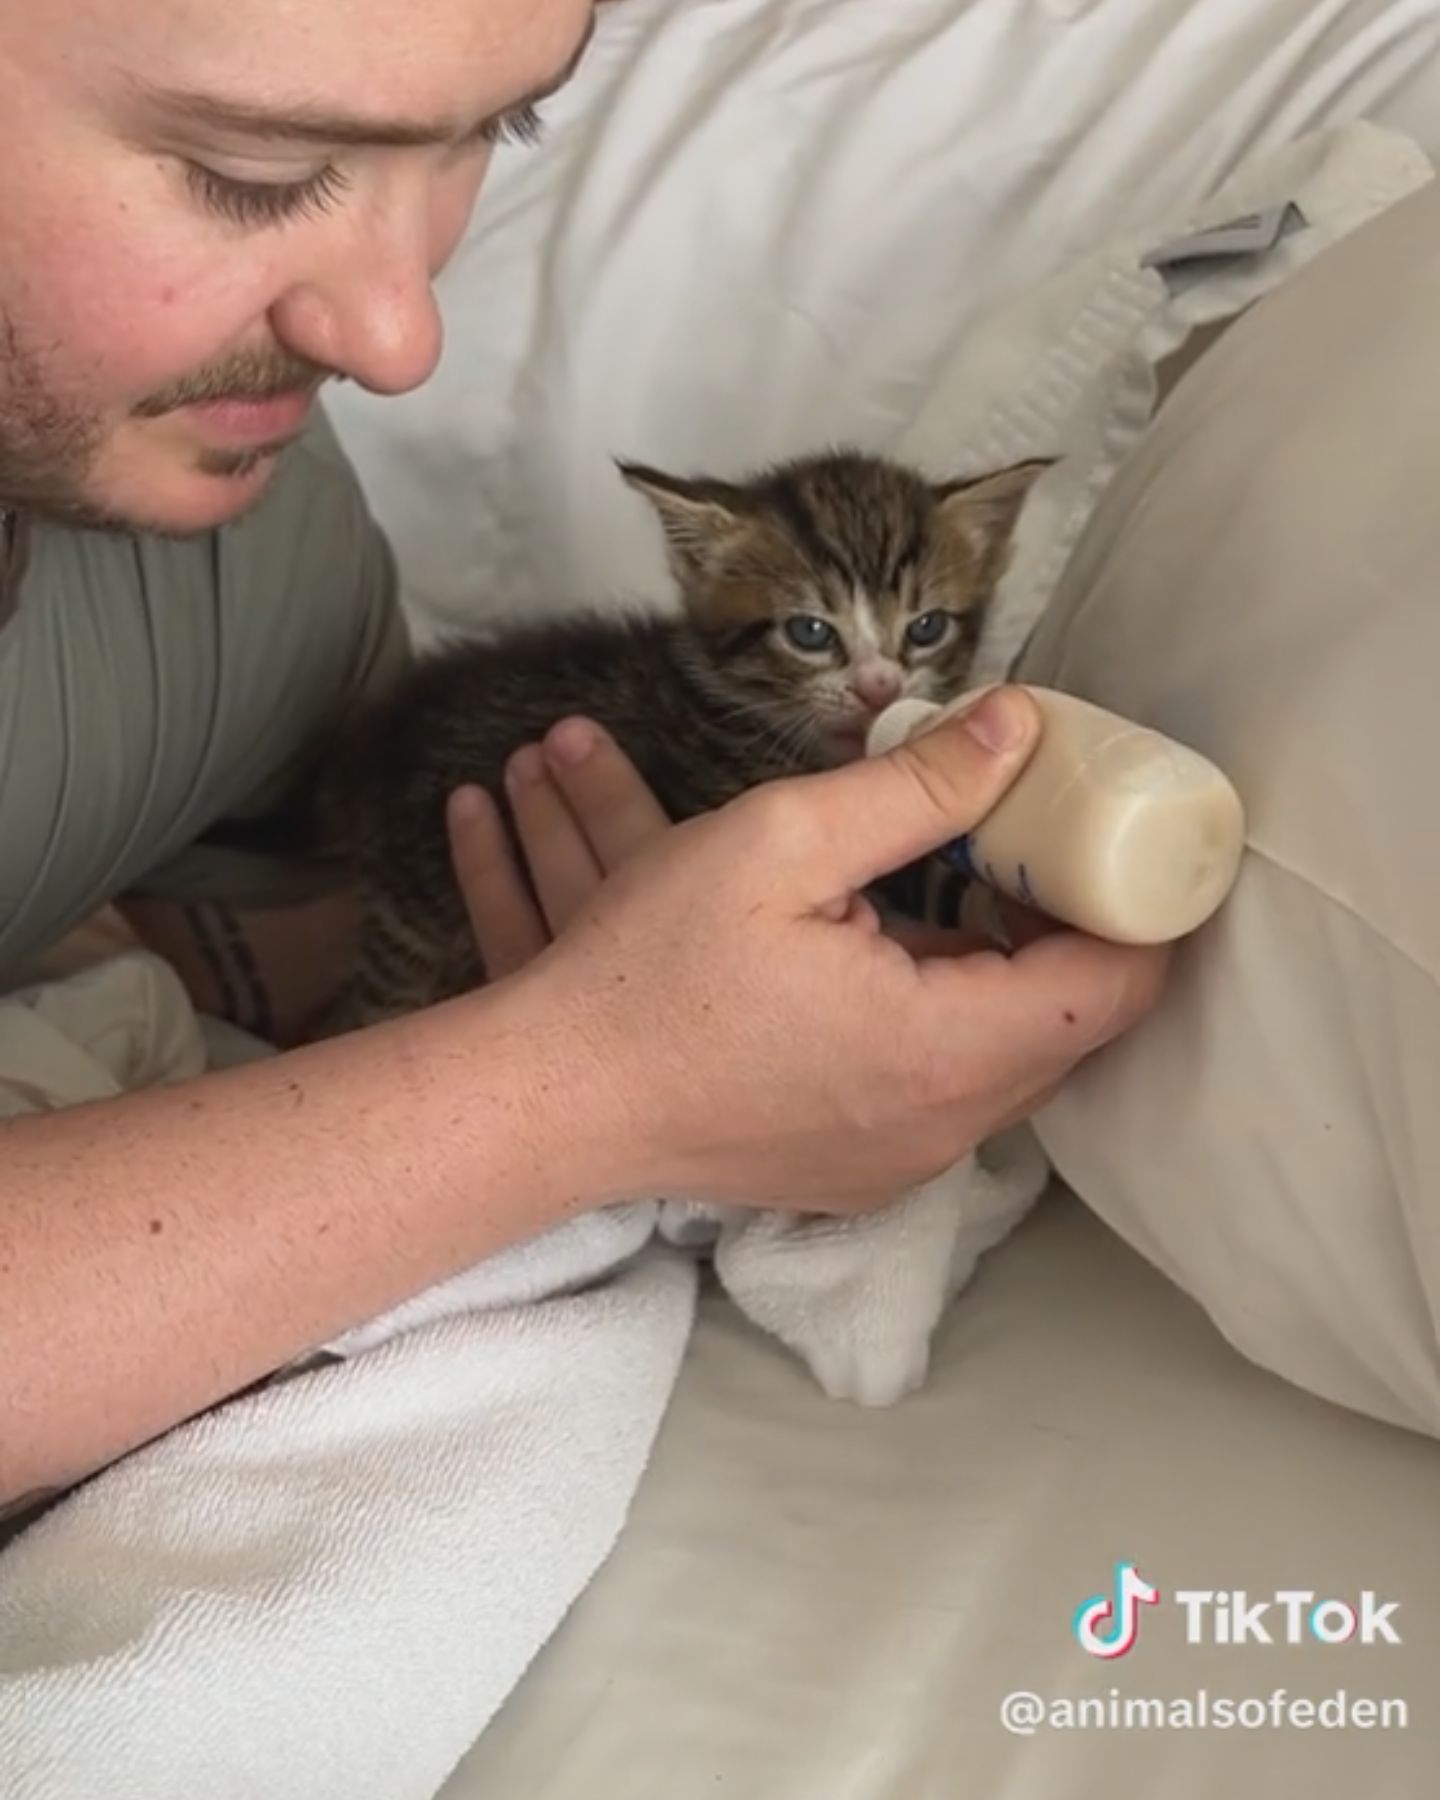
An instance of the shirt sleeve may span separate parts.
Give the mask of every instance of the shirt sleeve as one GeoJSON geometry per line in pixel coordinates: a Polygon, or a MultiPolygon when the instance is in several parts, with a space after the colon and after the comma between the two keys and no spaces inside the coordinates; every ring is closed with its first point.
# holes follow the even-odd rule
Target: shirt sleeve
{"type": "Polygon", "coordinates": [[[317,754],[358,708],[387,690],[408,665],[412,654],[392,551],[330,426],[321,414],[256,514],[217,535],[215,570],[220,628],[209,639],[227,726],[212,737],[195,778],[214,787],[213,815],[188,842],[140,875],[125,891],[130,896],[181,901],[218,900],[239,908],[294,904],[336,889],[341,875],[305,842],[303,803],[317,754]]]}

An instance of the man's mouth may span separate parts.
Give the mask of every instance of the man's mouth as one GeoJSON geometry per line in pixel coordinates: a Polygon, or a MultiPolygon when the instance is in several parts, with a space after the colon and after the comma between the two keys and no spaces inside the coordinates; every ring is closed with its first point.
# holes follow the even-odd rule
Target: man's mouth
{"type": "Polygon", "coordinates": [[[314,402],[315,390],[309,387],[258,398],[232,397],[192,403],[177,409],[194,431],[210,445],[227,448],[241,448],[283,444],[301,432],[314,402]]]}

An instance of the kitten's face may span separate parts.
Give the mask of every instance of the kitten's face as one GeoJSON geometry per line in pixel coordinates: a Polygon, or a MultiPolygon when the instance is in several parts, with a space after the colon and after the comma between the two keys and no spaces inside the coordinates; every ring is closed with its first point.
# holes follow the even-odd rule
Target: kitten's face
{"type": "Polygon", "coordinates": [[[1029,463],[972,481],[935,486],[903,467],[878,459],[839,453],[795,462],[744,485],[678,479],[631,465],[622,471],[658,510],[686,610],[707,656],[706,678],[737,707],[737,730],[748,712],[758,728],[790,733],[796,745],[831,762],[861,755],[868,727],[883,708],[902,696],[943,702],[964,689],[988,601],[1007,562],[1013,528],[1025,495],[1048,463],[1029,463]]]}

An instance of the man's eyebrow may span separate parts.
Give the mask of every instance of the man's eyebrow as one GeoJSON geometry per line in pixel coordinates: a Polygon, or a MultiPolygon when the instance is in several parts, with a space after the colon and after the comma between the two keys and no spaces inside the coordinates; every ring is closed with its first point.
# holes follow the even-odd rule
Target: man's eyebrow
{"type": "Polygon", "coordinates": [[[363,147],[414,147],[459,146],[493,134],[507,118],[522,115],[568,83],[588,45],[593,31],[593,21],[578,49],[558,76],[479,122],[450,119],[419,121],[347,113],[303,104],[268,106],[193,91],[138,84],[145,104],[204,127],[265,140],[363,147]]]}

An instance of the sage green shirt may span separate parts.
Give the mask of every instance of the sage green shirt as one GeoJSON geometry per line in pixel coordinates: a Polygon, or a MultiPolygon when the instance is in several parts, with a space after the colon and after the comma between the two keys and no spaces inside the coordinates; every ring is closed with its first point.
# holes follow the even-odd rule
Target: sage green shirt
{"type": "Polygon", "coordinates": [[[31,958],[99,907],[126,894],[262,905],[305,897],[323,887],[328,874],[285,848],[285,809],[314,746],[365,693],[394,677],[408,652],[392,556],[326,420],[320,415],[306,437],[283,455],[265,496],[248,516],[190,540],[93,532],[22,519],[8,552],[0,545],[0,988],[31,958]]]}

